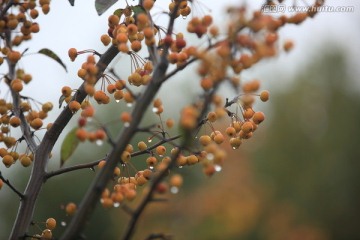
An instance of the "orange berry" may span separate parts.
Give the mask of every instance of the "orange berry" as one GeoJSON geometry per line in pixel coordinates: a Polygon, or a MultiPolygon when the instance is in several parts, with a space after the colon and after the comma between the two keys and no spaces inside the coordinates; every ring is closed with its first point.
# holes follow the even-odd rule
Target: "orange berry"
{"type": "Polygon", "coordinates": [[[236,135],[236,131],[234,127],[228,127],[225,131],[228,136],[231,137],[235,136],[236,135]]]}
{"type": "Polygon", "coordinates": [[[15,91],[15,92],[19,92],[22,91],[23,87],[23,84],[21,80],[19,79],[15,79],[11,81],[11,89],[15,91]]]}
{"type": "Polygon", "coordinates": [[[230,140],[230,144],[233,149],[235,149],[239,148],[239,147],[241,144],[242,143],[240,138],[231,138],[230,140]]]}
{"type": "Polygon", "coordinates": [[[224,138],[224,137],[222,133],[218,132],[214,137],[214,142],[218,144],[219,144],[223,143],[225,139],[224,138]]]}
{"type": "Polygon", "coordinates": [[[105,160],[101,160],[98,164],[99,165],[97,165],[100,170],[106,163],[106,161],[105,160]]]}
{"type": "Polygon", "coordinates": [[[107,34],[102,34],[100,39],[104,46],[108,46],[110,44],[111,40],[110,36],[107,34]]]}
{"type": "Polygon", "coordinates": [[[249,133],[253,131],[253,124],[251,122],[247,121],[248,122],[244,122],[241,127],[241,129],[245,134],[249,133]]]}
{"type": "Polygon", "coordinates": [[[53,238],[53,237],[52,233],[50,229],[47,229],[43,230],[41,235],[41,239],[48,240],[54,239],[53,238]]]}
{"type": "Polygon", "coordinates": [[[30,157],[26,155],[23,155],[20,159],[20,164],[21,162],[22,166],[27,167],[31,165],[32,161],[30,157]]]}
{"type": "Polygon", "coordinates": [[[259,124],[265,120],[265,114],[262,112],[258,112],[254,113],[254,114],[252,119],[255,124],[259,124]]]}
{"type": "Polygon", "coordinates": [[[174,120],[169,118],[169,119],[166,120],[166,124],[168,128],[172,128],[174,124],[174,120]]]}
{"type": "Polygon", "coordinates": [[[2,179],[0,179],[0,191],[3,185],[4,184],[2,179]]]}
{"type": "Polygon", "coordinates": [[[161,145],[161,146],[156,147],[156,152],[159,156],[163,156],[166,152],[166,148],[165,147],[161,145]]]}
{"type": "Polygon", "coordinates": [[[9,122],[12,127],[18,127],[21,123],[21,121],[19,117],[15,116],[14,116],[12,117],[11,117],[9,122]]]}
{"type": "Polygon", "coordinates": [[[56,220],[53,218],[48,218],[46,221],[46,228],[47,228],[51,230],[55,229],[56,225],[56,220]]]}
{"type": "Polygon", "coordinates": [[[34,119],[30,122],[30,126],[36,130],[42,127],[43,123],[43,122],[40,118],[36,118],[34,119]]]}
{"type": "Polygon", "coordinates": [[[198,163],[199,161],[198,157],[194,155],[191,155],[186,158],[187,162],[187,164],[192,165],[198,163]]]}
{"type": "Polygon", "coordinates": [[[122,122],[127,123],[131,122],[132,118],[131,114],[128,112],[122,112],[120,118],[122,122]]]}
{"type": "Polygon", "coordinates": [[[151,156],[147,158],[146,161],[147,165],[150,167],[154,167],[157,163],[157,159],[155,157],[151,156]]]}
{"type": "Polygon", "coordinates": [[[13,157],[9,154],[7,155],[5,155],[2,160],[4,165],[8,168],[14,163],[14,161],[13,157]]]}
{"type": "Polygon", "coordinates": [[[125,163],[129,162],[131,158],[131,154],[129,152],[125,151],[124,151],[121,156],[121,160],[125,163]]]}
{"type": "Polygon", "coordinates": [[[20,60],[21,56],[21,53],[17,51],[9,51],[7,54],[7,56],[10,61],[10,62],[15,64],[16,63],[20,60]]]}
{"type": "Polygon", "coordinates": [[[67,204],[65,208],[65,210],[66,214],[71,216],[72,215],[76,212],[77,208],[76,204],[72,202],[71,202],[67,204]]]}
{"type": "Polygon", "coordinates": [[[131,45],[131,49],[136,52],[140,51],[142,47],[141,42],[137,40],[136,40],[132,42],[131,45]]]}
{"type": "Polygon", "coordinates": [[[116,15],[110,15],[108,18],[108,23],[109,27],[114,27],[119,24],[120,20],[120,18],[116,15]]]}
{"type": "Polygon", "coordinates": [[[107,87],[107,91],[111,94],[112,94],[116,91],[116,87],[115,84],[109,84],[107,87]]]}
{"type": "Polygon", "coordinates": [[[105,131],[103,129],[99,129],[95,131],[95,135],[96,139],[101,140],[107,139],[106,138],[107,136],[105,131]]]}
{"type": "Polygon", "coordinates": [[[294,42],[290,40],[286,40],[283,45],[284,50],[287,52],[288,52],[293,49],[294,45],[294,42]]]}
{"type": "Polygon", "coordinates": [[[83,142],[87,139],[88,135],[87,131],[83,128],[78,128],[80,129],[77,129],[75,134],[78,139],[83,142]]]}
{"type": "Polygon", "coordinates": [[[170,182],[169,182],[171,186],[177,187],[181,187],[183,183],[183,178],[180,174],[176,174],[174,175],[170,178],[170,182]]]}
{"type": "Polygon", "coordinates": [[[42,109],[44,112],[48,112],[52,110],[53,108],[53,104],[51,102],[47,102],[42,105],[42,109]]]}
{"type": "Polygon", "coordinates": [[[78,111],[81,107],[81,104],[78,102],[74,100],[75,101],[71,101],[69,104],[69,108],[72,113],[74,113],[78,111]]]}
{"type": "Polygon", "coordinates": [[[214,112],[209,112],[207,116],[207,120],[211,122],[215,122],[217,119],[217,114],[214,112]]]}
{"type": "Polygon", "coordinates": [[[260,97],[261,101],[265,102],[269,100],[269,91],[265,90],[260,93],[260,97]]]}
{"type": "Polygon", "coordinates": [[[202,88],[206,91],[210,90],[213,86],[213,82],[210,78],[206,77],[206,78],[201,79],[200,84],[202,88]]]}
{"type": "Polygon", "coordinates": [[[154,0],[144,0],[143,2],[143,6],[145,10],[150,11],[154,4],[154,0]]]}
{"type": "Polygon", "coordinates": [[[202,146],[206,146],[210,144],[211,142],[211,137],[207,135],[202,135],[199,139],[199,141],[202,146]]]}
{"type": "Polygon", "coordinates": [[[76,49],[74,48],[70,48],[68,51],[68,55],[72,62],[73,61],[76,59],[76,58],[78,54],[76,49]]]}

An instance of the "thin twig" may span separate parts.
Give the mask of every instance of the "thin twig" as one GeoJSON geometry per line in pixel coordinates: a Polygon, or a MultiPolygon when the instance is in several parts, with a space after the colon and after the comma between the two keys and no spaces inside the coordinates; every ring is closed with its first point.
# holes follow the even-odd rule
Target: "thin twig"
{"type": "Polygon", "coordinates": [[[45,179],[47,180],[52,177],[63,174],[65,173],[74,171],[82,169],[92,169],[99,164],[99,162],[103,160],[104,159],[100,159],[89,163],[83,164],[81,164],[65,168],[62,168],[58,170],[50,172],[46,174],[45,179]]]}
{"type": "Polygon", "coordinates": [[[0,173],[0,179],[14,192],[19,196],[21,200],[24,199],[24,195],[13,186],[8,179],[5,179],[4,176],[3,177],[1,170],[0,173]]]}

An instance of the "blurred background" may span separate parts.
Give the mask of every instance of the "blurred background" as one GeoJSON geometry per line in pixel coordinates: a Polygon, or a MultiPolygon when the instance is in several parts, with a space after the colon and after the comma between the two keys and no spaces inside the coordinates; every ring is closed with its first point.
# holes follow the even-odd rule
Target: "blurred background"
{"type": "MultiPolygon", "coordinates": [[[[360,239],[360,149],[357,145],[360,138],[360,86],[359,82],[360,2],[355,0],[327,0],[326,6],[354,6],[354,12],[328,12],[322,13],[300,25],[286,27],[280,31],[280,44],[286,39],[294,39],[295,49],[287,54],[281,53],[274,59],[262,62],[257,66],[241,73],[242,82],[256,78],[261,80],[263,89],[271,91],[271,102],[257,105],[256,109],[264,112],[267,118],[251,139],[243,144],[239,150],[228,149],[228,157],[221,172],[209,178],[204,176],[200,167],[183,168],[176,171],[184,175],[185,185],[177,195],[166,195],[170,200],[165,203],[154,203],[149,206],[139,224],[134,239],[143,239],[151,233],[164,233],[172,235],[174,239],[235,239],[304,240],[360,239]]],[[[101,52],[106,49],[100,45],[99,36],[105,32],[107,15],[117,7],[112,8],[99,18],[89,1],[77,0],[74,7],[70,7],[67,1],[53,1],[49,15],[39,19],[41,30],[31,43],[30,53],[46,47],[56,52],[69,68],[66,74],[57,63],[36,54],[23,59],[21,63],[27,71],[32,72],[34,80],[23,95],[36,96],[40,102],[51,100],[56,103],[63,85],[78,86],[81,81],[75,77],[81,60],[72,63],[68,60],[67,51],[71,46],[80,49],[92,48],[101,52]]],[[[41,192],[34,219],[44,229],[43,222],[49,217],[57,218],[59,224],[53,235],[60,234],[69,220],[62,208],[68,201],[79,202],[94,176],[91,170],[76,172],[50,179],[41,192]]],[[[85,232],[89,239],[118,239],[128,218],[120,208],[108,210],[98,207],[85,232]]],[[[196,78],[189,69],[164,86],[162,97],[168,99],[165,105],[165,117],[176,117],[180,110],[173,105],[191,101],[197,93],[196,78]]],[[[0,192],[0,239],[7,239],[18,206],[18,198],[5,185],[0,192]]],[[[68,166],[98,159],[104,156],[109,148],[83,144],[69,161],[68,166]]],[[[239,1],[199,1],[198,5],[199,12],[209,13],[207,8],[211,8],[216,23],[223,23],[225,6],[244,3],[239,1]]],[[[0,169],[19,189],[24,188],[30,170],[16,165],[8,170],[0,163],[0,169]]],[[[55,148],[50,170],[59,167],[59,148],[65,132],[55,148]]],[[[117,118],[106,110],[102,111],[99,118],[105,120],[117,118]]],[[[175,28],[179,31],[185,29],[187,20],[183,19],[175,28]]],[[[122,75],[127,74],[130,70],[130,66],[115,69],[122,75]]],[[[127,107],[113,104],[108,108],[119,112],[127,107]]],[[[263,1],[247,2],[251,8],[259,7],[263,1]]],[[[119,58],[114,64],[114,68],[123,60],[126,65],[128,59],[119,58]]],[[[231,92],[223,89],[224,96],[232,98],[231,92]]],[[[160,2],[158,12],[167,7],[160,2]]],[[[149,116],[146,121],[153,122],[158,120],[149,116]]],[[[223,128],[229,122],[225,121],[218,126],[223,128]]],[[[52,113],[52,119],[58,114],[57,110],[52,113]]],[[[160,15],[159,21],[166,21],[160,15]]],[[[74,123],[64,131],[70,130],[74,123]]],[[[6,70],[2,65],[1,72],[6,70]]]]}

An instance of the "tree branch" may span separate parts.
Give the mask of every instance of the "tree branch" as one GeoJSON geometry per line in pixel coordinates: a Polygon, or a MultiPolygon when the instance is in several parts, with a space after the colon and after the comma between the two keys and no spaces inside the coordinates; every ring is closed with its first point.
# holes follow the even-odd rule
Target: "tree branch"
{"type": "MultiPolygon", "coordinates": [[[[46,133],[41,143],[37,148],[34,155],[34,163],[29,181],[25,190],[24,196],[24,200],[20,202],[20,204],[16,219],[14,223],[10,238],[12,240],[18,240],[24,237],[31,222],[37,199],[43,184],[46,179],[46,174],[45,170],[47,166],[49,155],[53,147],[61,133],[72,117],[73,115],[68,106],[67,106],[60,114],[51,127],[46,133]]],[[[100,58],[97,64],[99,71],[97,79],[99,79],[106,68],[119,52],[115,46],[111,46],[100,58]]],[[[81,103],[87,95],[84,88],[84,84],[82,84],[78,90],[77,94],[74,95],[73,99],[81,103]]]]}
{"type": "MultiPolygon", "coordinates": [[[[162,81],[168,68],[169,63],[167,58],[169,50],[169,46],[166,46],[161,56],[160,62],[156,65],[152,79],[142,95],[137,100],[134,108],[132,112],[132,119],[133,119],[128,127],[124,127],[118,136],[115,146],[110,153],[107,162],[95,179],[85,195],[76,213],[61,239],[64,240],[70,240],[75,239],[82,231],[85,226],[85,223],[92,213],[99,200],[101,194],[105,188],[107,183],[111,178],[113,172],[119,161],[120,156],[136,132],[146,110],[159,90],[163,82],[162,81]]],[[[171,15],[168,30],[168,34],[172,33],[174,23],[176,16],[176,14],[179,4],[176,4],[174,11],[171,15]]]]}

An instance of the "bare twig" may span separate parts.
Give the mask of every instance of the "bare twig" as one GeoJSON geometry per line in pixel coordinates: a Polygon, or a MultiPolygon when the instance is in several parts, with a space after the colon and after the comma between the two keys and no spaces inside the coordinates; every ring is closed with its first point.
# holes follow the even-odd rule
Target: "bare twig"
{"type": "Polygon", "coordinates": [[[4,176],[3,177],[1,170],[0,173],[0,179],[14,192],[19,196],[21,200],[24,198],[24,195],[13,186],[8,179],[5,179],[4,176]]]}

